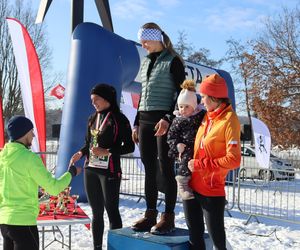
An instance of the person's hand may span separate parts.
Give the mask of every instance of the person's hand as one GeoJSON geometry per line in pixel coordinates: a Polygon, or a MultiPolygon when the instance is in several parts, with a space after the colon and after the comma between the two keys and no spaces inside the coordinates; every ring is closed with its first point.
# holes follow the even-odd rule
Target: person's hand
{"type": "Polygon", "coordinates": [[[186,145],[187,144],[182,143],[178,143],[176,146],[177,149],[180,154],[184,152],[186,145]]]}
{"type": "Polygon", "coordinates": [[[138,135],[138,131],[139,127],[137,126],[135,126],[132,130],[132,139],[134,143],[138,144],[139,142],[138,135]]]}
{"type": "Polygon", "coordinates": [[[100,157],[107,156],[110,154],[109,150],[101,147],[92,147],[91,149],[91,153],[96,156],[100,157]]]}
{"type": "Polygon", "coordinates": [[[71,165],[78,161],[82,157],[82,153],[83,152],[79,151],[73,155],[70,160],[70,165],[71,165]]]}
{"type": "Polygon", "coordinates": [[[76,175],[76,176],[80,175],[80,174],[82,171],[82,167],[76,167],[77,174],[76,175]]]}
{"type": "Polygon", "coordinates": [[[191,159],[188,163],[188,167],[191,172],[194,172],[195,168],[194,167],[195,159],[191,159]]]}
{"type": "Polygon", "coordinates": [[[68,168],[68,173],[69,171],[72,176],[73,177],[77,176],[82,172],[82,168],[81,167],[77,167],[72,164],[70,164],[68,168]]]}
{"type": "Polygon", "coordinates": [[[155,136],[162,136],[166,134],[168,130],[169,126],[169,123],[166,121],[162,119],[156,124],[155,128],[155,132],[156,130],[155,136]]]}

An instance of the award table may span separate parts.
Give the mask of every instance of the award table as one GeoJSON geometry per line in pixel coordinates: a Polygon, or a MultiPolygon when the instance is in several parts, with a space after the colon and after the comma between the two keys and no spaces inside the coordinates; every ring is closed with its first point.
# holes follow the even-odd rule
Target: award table
{"type": "Polygon", "coordinates": [[[71,250],[71,245],[72,225],[79,224],[85,224],[88,229],[91,222],[90,218],[85,213],[77,204],[76,199],[75,201],[70,196],[65,203],[59,201],[55,198],[51,197],[49,203],[40,203],[40,212],[37,221],[37,226],[41,228],[40,232],[42,237],[41,242],[42,248],[43,250],[55,242],[59,242],[62,246],[62,248],[66,247],[71,250]],[[68,235],[69,239],[68,244],[65,243],[63,234],[59,227],[60,226],[68,226],[68,235]],[[52,232],[54,239],[45,246],[45,233],[52,232]],[[56,233],[61,236],[61,240],[56,238],[56,233]],[[46,227],[51,227],[51,229],[46,229],[46,227]]]}

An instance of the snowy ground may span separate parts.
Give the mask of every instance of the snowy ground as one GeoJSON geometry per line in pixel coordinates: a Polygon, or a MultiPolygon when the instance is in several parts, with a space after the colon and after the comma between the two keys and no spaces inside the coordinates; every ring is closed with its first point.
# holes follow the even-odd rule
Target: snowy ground
{"type": "MultiPolygon", "coordinates": [[[[254,249],[259,250],[268,249],[272,248],[273,250],[290,249],[300,249],[300,225],[294,224],[290,224],[268,219],[260,219],[260,223],[252,222],[247,225],[242,224],[246,221],[247,216],[243,215],[236,210],[232,210],[231,213],[233,217],[229,217],[227,213],[225,215],[225,223],[227,238],[233,249],[246,250],[254,249]]],[[[124,227],[130,226],[135,221],[144,213],[145,204],[144,199],[137,203],[138,199],[126,196],[121,196],[120,205],[120,210],[122,217],[124,227]]],[[[83,225],[72,226],[72,250],[93,250],[91,232],[83,225]]],[[[175,214],[176,212],[176,226],[180,228],[186,228],[182,206],[182,204],[177,204],[175,214]]],[[[82,202],[80,205],[86,212],[91,217],[91,211],[89,205],[82,202]]],[[[61,245],[54,243],[46,249],[53,250],[61,249],[61,245]]],[[[53,239],[52,233],[46,233],[46,244],[53,239]]],[[[68,235],[68,227],[62,226],[59,228],[63,231],[64,235],[68,235]]],[[[106,249],[107,226],[106,227],[104,238],[104,245],[103,249],[106,249]]],[[[162,211],[164,207],[163,204],[158,207],[162,211]]],[[[2,248],[2,239],[0,236],[0,248],[2,248]]],[[[105,215],[106,226],[108,223],[107,217],[105,215]]]]}

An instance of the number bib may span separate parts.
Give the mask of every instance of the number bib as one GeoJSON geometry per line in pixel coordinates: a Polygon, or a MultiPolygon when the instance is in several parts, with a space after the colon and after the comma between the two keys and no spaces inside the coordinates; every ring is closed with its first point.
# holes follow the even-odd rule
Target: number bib
{"type": "Polygon", "coordinates": [[[104,169],[108,169],[110,157],[108,156],[98,157],[93,155],[93,156],[90,157],[88,166],[90,167],[104,169]]]}

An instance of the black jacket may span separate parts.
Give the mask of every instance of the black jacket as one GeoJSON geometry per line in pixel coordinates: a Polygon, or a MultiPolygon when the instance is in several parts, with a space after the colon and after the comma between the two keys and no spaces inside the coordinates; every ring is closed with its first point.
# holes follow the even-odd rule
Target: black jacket
{"type": "Polygon", "coordinates": [[[199,127],[204,116],[206,112],[205,110],[201,110],[201,111],[187,118],[183,117],[175,117],[173,120],[167,135],[167,142],[169,145],[169,150],[168,154],[171,159],[177,159],[179,155],[177,148],[177,143],[184,143],[186,146],[184,151],[181,157],[181,162],[179,162],[177,166],[178,166],[177,173],[185,176],[190,174],[190,173],[187,167],[188,161],[193,158],[194,141],[199,127]]]}
{"type": "MultiPolygon", "coordinates": [[[[100,120],[104,120],[109,111],[110,114],[102,130],[97,137],[98,146],[103,148],[108,149],[111,154],[112,163],[111,161],[108,170],[98,169],[105,174],[117,174],[121,173],[120,159],[120,155],[127,154],[133,152],[135,146],[131,136],[132,134],[130,123],[125,115],[119,112],[114,112],[110,110],[106,110],[101,112],[100,113],[100,120]]],[[[91,129],[95,127],[97,113],[95,113],[89,117],[86,135],[85,144],[80,150],[87,159],[86,165],[88,163],[92,137],[91,134],[91,129]]]]}

